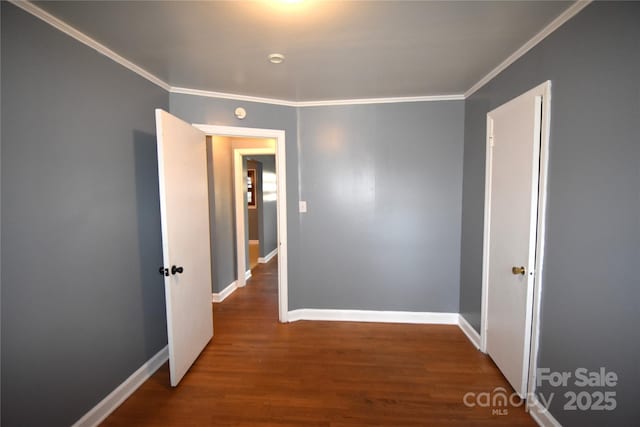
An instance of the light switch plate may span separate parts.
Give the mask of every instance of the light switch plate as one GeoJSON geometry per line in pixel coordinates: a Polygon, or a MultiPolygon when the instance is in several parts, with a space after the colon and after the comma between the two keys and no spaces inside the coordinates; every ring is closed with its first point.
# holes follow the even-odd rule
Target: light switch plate
{"type": "Polygon", "coordinates": [[[306,213],[307,211],[307,202],[305,201],[299,201],[299,212],[302,213],[306,213]]]}

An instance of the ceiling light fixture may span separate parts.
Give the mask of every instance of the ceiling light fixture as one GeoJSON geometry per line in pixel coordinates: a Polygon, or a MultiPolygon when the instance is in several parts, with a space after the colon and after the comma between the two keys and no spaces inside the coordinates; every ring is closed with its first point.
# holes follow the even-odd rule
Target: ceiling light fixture
{"type": "Polygon", "coordinates": [[[281,64],[284,60],[285,59],[284,55],[278,53],[275,53],[268,55],[268,61],[274,64],[281,64]]]}

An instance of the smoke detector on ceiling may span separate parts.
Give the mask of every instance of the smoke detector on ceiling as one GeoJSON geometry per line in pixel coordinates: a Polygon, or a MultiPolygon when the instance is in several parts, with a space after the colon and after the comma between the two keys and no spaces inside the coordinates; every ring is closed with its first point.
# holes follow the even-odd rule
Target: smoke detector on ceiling
{"type": "Polygon", "coordinates": [[[236,117],[237,118],[241,120],[245,118],[247,114],[245,109],[241,107],[237,107],[234,112],[234,113],[236,117]]]}
{"type": "Polygon", "coordinates": [[[274,64],[279,64],[283,62],[285,58],[283,54],[275,53],[271,54],[268,57],[269,62],[273,63],[274,64]]]}

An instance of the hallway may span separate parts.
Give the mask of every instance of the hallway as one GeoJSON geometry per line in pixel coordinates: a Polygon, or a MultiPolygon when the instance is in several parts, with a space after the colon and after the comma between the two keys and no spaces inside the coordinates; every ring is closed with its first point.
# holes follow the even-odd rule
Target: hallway
{"type": "Polygon", "coordinates": [[[536,425],[521,407],[508,407],[508,415],[493,415],[490,407],[469,408],[462,403],[466,392],[490,392],[497,387],[510,388],[489,358],[476,350],[456,326],[301,321],[289,324],[278,324],[277,287],[277,257],[266,264],[259,264],[245,287],[237,290],[222,303],[214,305],[214,338],[178,387],[173,390],[169,385],[168,364],[164,365],[102,424],[113,426],[204,426],[208,425],[353,427],[357,426],[496,425],[536,425]]]}

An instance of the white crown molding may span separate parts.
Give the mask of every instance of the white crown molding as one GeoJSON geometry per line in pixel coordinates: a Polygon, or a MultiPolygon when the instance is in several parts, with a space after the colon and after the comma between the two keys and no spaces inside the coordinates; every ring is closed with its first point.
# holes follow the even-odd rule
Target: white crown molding
{"type": "Polygon", "coordinates": [[[449,95],[435,95],[417,96],[397,97],[375,98],[346,99],[340,100],[308,101],[300,101],[294,103],[298,107],[338,106],[347,105],[381,104],[390,103],[425,102],[465,100],[464,94],[451,94],[449,95]]]}
{"type": "Polygon", "coordinates": [[[274,105],[279,105],[293,107],[297,107],[297,102],[279,99],[235,94],[203,90],[178,87],[170,87],[169,91],[170,93],[190,95],[205,97],[251,102],[271,104],[274,105]]]}
{"type": "Polygon", "coordinates": [[[97,426],[113,412],[167,361],[169,357],[168,346],[166,346],[145,363],[129,377],[74,424],[72,427],[82,427],[97,426]]]}
{"type": "Polygon", "coordinates": [[[8,0],[13,4],[80,42],[102,54],[128,69],[164,89],[170,91],[170,85],[151,73],[123,57],[99,42],[47,12],[29,1],[13,0],[8,0]]]}
{"type": "Polygon", "coordinates": [[[280,99],[258,97],[228,93],[201,90],[178,87],[171,87],[170,92],[172,93],[233,100],[262,103],[294,107],[338,106],[343,105],[377,104],[388,103],[418,102],[441,101],[464,100],[464,94],[424,96],[402,97],[376,98],[346,99],[338,100],[306,101],[292,101],[280,99]]]}
{"type": "Polygon", "coordinates": [[[548,36],[590,4],[593,0],[577,0],[560,15],[501,63],[465,92],[464,96],[465,100],[477,91],[534,47],[548,36]]]}
{"type": "Polygon", "coordinates": [[[458,325],[459,317],[458,313],[422,312],[388,311],[356,310],[313,309],[312,309],[296,309],[288,312],[288,322],[303,320],[330,321],[374,322],[385,323],[431,324],[437,324],[458,325]]]}
{"type": "Polygon", "coordinates": [[[476,348],[476,349],[480,349],[481,339],[480,335],[475,330],[460,313],[459,316],[459,320],[458,324],[460,328],[469,340],[476,348]]]}

